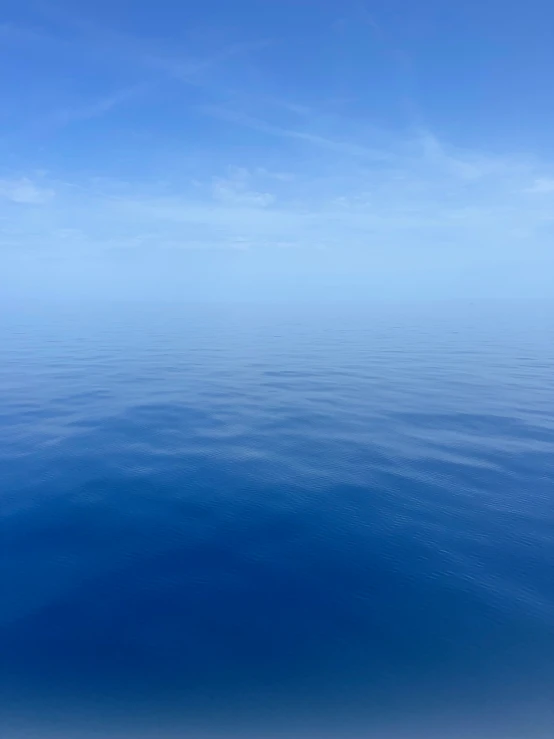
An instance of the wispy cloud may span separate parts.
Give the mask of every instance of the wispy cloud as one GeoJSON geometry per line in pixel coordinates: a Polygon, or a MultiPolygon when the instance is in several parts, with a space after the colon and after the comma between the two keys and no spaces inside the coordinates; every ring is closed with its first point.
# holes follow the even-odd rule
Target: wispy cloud
{"type": "Polygon", "coordinates": [[[193,55],[174,52],[168,44],[162,45],[151,39],[138,36],[126,31],[116,30],[91,19],[85,13],[57,5],[55,2],[42,3],[41,9],[44,16],[67,28],[73,29],[79,36],[78,43],[84,45],[104,58],[107,56],[128,62],[139,70],[150,70],[188,84],[200,84],[204,74],[233,58],[248,54],[265,47],[271,43],[271,39],[258,39],[252,42],[245,42],[233,40],[205,50],[203,53],[193,55]]]}
{"type": "Polygon", "coordinates": [[[204,72],[208,71],[233,58],[264,48],[270,44],[270,40],[261,40],[254,43],[234,43],[224,46],[205,56],[188,59],[146,50],[140,50],[135,41],[130,45],[134,48],[132,55],[136,62],[155,70],[160,71],[182,82],[190,84],[206,84],[199,79],[204,72]]]}
{"type": "Polygon", "coordinates": [[[263,133],[289,140],[296,140],[313,146],[349,156],[377,160],[390,159],[390,154],[382,150],[348,141],[338,140],[306,130],[298,130],[285,127],[269,122],[243,112],[225,106],[202,106],[199,111],[206,115],[263,133]]]}
{"type": "Polygon", "coordinates": [[[266,207],[275,201],[275,197],[272,193],[252,190],[250,186],[252,176],[245,168],[234,168],[227,177],[216,177],[213,181],[213,194],[216,200],[226,204],[266,207]]]}
{"type": "Polygon", "coordinates": [[[554,178],[538,177],[533,183],[527,190],[528,193],[545,194],[554,193],[554,178]]]}
{"type": "Polygon", "coordinates": [[[40,205],[45,204],[52,200],[54,196],[54,190],[48,187],[42,187],[25,177],[13,179],[0,179],[0,197],[10,202],[25,205],[40,205]]]}
{"type": "Polygon", "coordinates": [[[279,179],[261,161],[257,167],[230,167],[195,181],[183,179],[167,183],[163,194],[144,183],[75,183],[71,186],[22,178],[2,180],[0,194],[8,202],[42,206],[31,221],[22,215],[0,211],[0,216],[11,224],[22,244],[63,252],[72,240],[74,249],[111,250],[116,244],[147,248],[154,253],[161,248],[261,248],[285,244],[309,250],[323,246],[340,254],[352,249],[376,255],[400,250],[407,260],[413,252],[420,258],[429,250],[460,260],[470,253],[497,255],[525,242],[528,248],[546,249],[552,238],[552,209],[542,198],[529,199],[527,192],[547,192],[552,180],[537,176],[534,166],[472,152],[457,152],[434,137],[421,142],[398,141],[385,167],[355,167],[335,149],[329,149],[327,167],[335,163],[335,175],[322,181],[300,168],[279,179]]]}
{"type": "MultiPolygon", "coordinates": [[[[365,265],[386,264],[420,271],[422,263],[431,271],[437,263],[466,266],[474,260],[522,259],[532,253],[550,260],[553,226],[554,163],[455,146],[419,116],[387,128],[376,125],[367,106],[358,114],[346,104],[332,105],[325,89],[293,88],[289,99],[281,86],[259,85],[258,69],[234,61],[266,43],[240,43],[219,33],[217,44],[197,45],[195,54],[136,35],[116,32],[63,11],[56,15],[57,29],[65,28],[64,42],[76,53],[81,45],[109,84],[106,94],[98,93],[98,78],[81,94],[72,89],[58,104],[45,94],[39,102],[53,108],[34,116],[28,127],[45,130],[94,120],[135,103],[149,105],[156,93],[171,112],[169,116],[136,116],[137,128],[148,129],[144,147],[128,145],[134,156],[117,157],[121,137],[106,137],[106,150],[85,151],[72,160],[74,141],[57,140],[62,156],[49,159],[50,176],[32,175],[41,164],[35,159],[11,172],[5,169],[0,185],[0,248],[17,254],[54,255],[61,260],[110,260],[115,253],[147,255],[153,264],[163,253],[185,251],[296,249],[315,261],[323,251],[338,272],[354,253],[365,265]]],[[[390,33],[362,12],[367,32],[379,36],[387,54],[397,59],[398,44],[390,33]]],[[[39,36],[6,27],[14,42],[39,43],[39,36]]],[[[350,92],[339,83],[332,95],[350,92]]]]}
{"type": "Polygon", "coordinates": [[[146,85],[137,84],[122,89],[110,94],[82,103],[62,108],[46,113],[32,124],[32,129],[49,130],[63,127],[75,122],[88,120],[102,117],[115,108],[130,102],[146,90],[146,85]]]}
{"type": "Polygon", "coordinates": [[[469,181],[476,180],[496,172],[501,168],[505,168],[505,160],[501,161],[499,157],[485,156],[476,152],[455,152],[447,147],[431,132],[424,130],[418,134],[417,139],[421,145],[425,163],[429,166],[437,167],[446,173],[469,181]]]}
{"type": "Polygon", "coordinates": [[[35,46],[41,49],[47,65],[53,65],[61,50],[65,58],[74,57],[76,71],[70,68],[67,74],[76,74],[85,60],[91,60],[113,74],[131,79],[130,83],[115,90],[109,89],[103,94],[87,97],[85,93],[70,95],[64,105],[37,114],[31,123],[19,126],[13,137],[38,130],[42,131],[64,126],[76,122],[101,117],[128,103],[149,89],[154,90],[162,82],[168,80],[195,88],[218,91],[216,70],[229,62],[264,48],[272,42],[268,39],[257,39],[251,42],[231,40],[212,45],[193,54],[170,48],[168,44],[161,45],[154,40],[113,29],[96,22],[72,8],[64,7],[48,2],[39,6],[43,17],[50,22],[48,26],[26,26],[8,22],[0,24],[0,38],[12,44],[26,47],[35,46]]]}

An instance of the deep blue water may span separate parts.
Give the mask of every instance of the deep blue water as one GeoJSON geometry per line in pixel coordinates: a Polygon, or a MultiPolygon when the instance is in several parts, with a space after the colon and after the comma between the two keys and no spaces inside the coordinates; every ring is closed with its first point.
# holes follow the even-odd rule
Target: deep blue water
{"type": "Polygon", "coordinates": [[[494,723],[509,715],[509,727],[543,725],[549,700],[554,694],[554,313],[545,305],[439,304],[423,306],[50,306],[5,311],[1,319],[0,410],[0,670],[2,719],[15,737],[132,730],[132,736],[199,735],[293,731],[344,736],[350,731],[366,736],[390,719],[415,737],[426,719],[494,723]]]}

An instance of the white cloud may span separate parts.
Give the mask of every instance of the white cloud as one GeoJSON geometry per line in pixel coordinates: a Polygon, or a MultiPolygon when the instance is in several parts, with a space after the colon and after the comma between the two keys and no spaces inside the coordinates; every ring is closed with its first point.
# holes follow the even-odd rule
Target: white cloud
{"type": "Polygon", "coordinates": [[[539,194],[548,193],[554,193],[554,178],[539,177],[534,182],[526,191],[530,193],[535,193],[539,194]]]}
{"type": "Polygon", "coordinates": [[[270,155],[245,167],[230,167],[217,174],[206,170],[194,179],[159,173],[166,183],[160,189],[154,181],[116,182],[110,179],[74,180],[71,184],[26,178],[0,180],[2,232],[0,246],[39,249],[59,254],[139,249],[153,254],[162,249],[260,249],[285,246],[312,250],[323,247],[340,255],[352,248],[373,254],[402,253],[407,260],[432,250],[461,259],[470,254],[501,255],[511,250],[522,254],[531,248],[546,250],[552,242],[552,212],[547,198],[529,198],[527,192],[547,192],[554,179],[542,176],[532,164],[477,152],[459,151],[430,136],[397,141],[386,153],[387,159],[379,164],[368,161],[365,153],[351,159],[332,149],[308,166],[300,159],[295,167],[293,157],[282,158],[287,176],[275,175],[275,158],[270,155]],[[6,206],[8,202],[42,207],[19,209],[6,206]]]}
{"type": "Polygon", "coordinates": [[[40,187],[33,183],[30,179],[24,178],[18,179],[4,179],[0,180],[0,197],[12,202],[20,204],[37,205],[48,203],[54,196],[54,190],[49,188],[40,187]]]}
{"type": "Polygon", "coordinates": [[[249,172],[243,168],[235,168],[228,177],[220,177],[214,178],[212,190],[214,198],[223,203],[234,205],[240,205],[264,208],[272,204],[275,200],[275,196],[268,192],[262,192],[251,189],[249,186],[253,178],[249,172]]]}

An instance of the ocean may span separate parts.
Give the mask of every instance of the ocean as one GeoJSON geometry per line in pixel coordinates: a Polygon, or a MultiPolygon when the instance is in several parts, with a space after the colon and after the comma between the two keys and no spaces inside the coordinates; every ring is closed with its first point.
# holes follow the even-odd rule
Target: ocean
{"type": "Polygon", "coordinates": [[[249,304],[125,303],[4,306],[0,323],[0,725],[6,737],[334,737],[551,737],[554,710],[554,309],[545,303],[447,302],[432,303],[249,304]]]}

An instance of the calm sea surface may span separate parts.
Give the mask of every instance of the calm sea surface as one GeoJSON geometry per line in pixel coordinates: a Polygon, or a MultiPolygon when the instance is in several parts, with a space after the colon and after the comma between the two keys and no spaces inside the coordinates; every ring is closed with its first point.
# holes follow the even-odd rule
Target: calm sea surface
{"type": "Polygon", "coordinates": [[[17,307],[0,318],[0,708],[13,736],[43,736],[130,730],[152,736],[252,733],[261,737],[292,725],[309,735],[368,733],[394,715],[414,732],[427,715],[492,721],[509,714],[511,727],[541,719],[554,692],[554,312],[544,305],[437,305],[418,306],[189,306],[17,307]]]}

